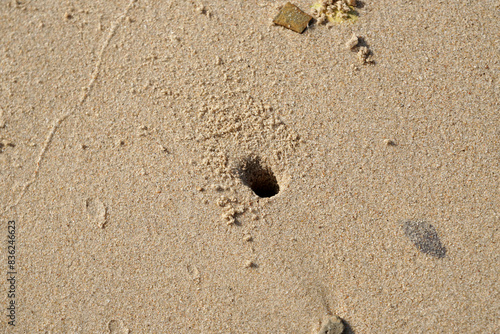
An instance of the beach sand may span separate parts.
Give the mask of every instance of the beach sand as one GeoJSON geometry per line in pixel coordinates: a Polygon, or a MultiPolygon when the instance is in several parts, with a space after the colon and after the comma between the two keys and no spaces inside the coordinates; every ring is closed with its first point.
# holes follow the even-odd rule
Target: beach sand
{"type": "MultiPolygon", "coordinates": [[[[313,24],[302,34],[271,24],[281,2],[265,0],[162,1],[17,1],[0,2],[0,214],[3,238],[15,235],[15,274],[8,274],[8,244],[4,241],[0,259],[5,276],[15,275],[15,282],[4,280],[0,294],[2,333],[317,333],[323,318],[338,315],[351,333],[500,333],[499,262],[500,184],[500,3],[496,0],[477,2],[365,1],[357,8],[359,19],[330,26],[313,24]],[[345,46],[353,34],[362,37],[375,63],[364,64],[345,46]],[[15,302],[15,326],[9,325],[9,304],[15,302]],[[8,221],[15,221],[15,229],[8,229],[8,221]]],[[[313,1],[298,0],[293,3],[308,13],[313,1]]]]}

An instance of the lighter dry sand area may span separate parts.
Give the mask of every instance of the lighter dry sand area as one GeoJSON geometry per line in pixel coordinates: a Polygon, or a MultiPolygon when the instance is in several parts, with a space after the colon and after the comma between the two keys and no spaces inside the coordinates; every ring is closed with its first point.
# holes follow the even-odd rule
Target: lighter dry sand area
{"type": "MultiPolygon", "coordinates": [[[[7,0],[0,2],[0,230],[1,240],[0,331],[7,333],[250,333],[317,334],[325,318],[340,316],[347,333],[500,333],[500,233],[500,0],[473,1],[371,0],[357,1],[357,21],[331,24],[313,23],[301,34],[271,23],[283,2],[267,0],[174,0],[56,1],[7,0]],[[345,47],[355,33],[365,49],[345,47]]],[[[298,0],[293,3],[310,14],[313,0],[298,0]]]]}

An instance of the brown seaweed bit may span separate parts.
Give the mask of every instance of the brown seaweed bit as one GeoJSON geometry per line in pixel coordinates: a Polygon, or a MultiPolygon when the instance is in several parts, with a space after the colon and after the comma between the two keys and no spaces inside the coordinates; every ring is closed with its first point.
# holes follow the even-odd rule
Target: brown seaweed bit
{"type": "Polygon", "coordinates": [[[278,14],[273,21],[276,25],[279,25],[294,31],[298,33],[302,33],[307,27],[309,23],[312,19],[312,17],[301,10],[296,6],[288,2],[283,6],[278,14]]]}

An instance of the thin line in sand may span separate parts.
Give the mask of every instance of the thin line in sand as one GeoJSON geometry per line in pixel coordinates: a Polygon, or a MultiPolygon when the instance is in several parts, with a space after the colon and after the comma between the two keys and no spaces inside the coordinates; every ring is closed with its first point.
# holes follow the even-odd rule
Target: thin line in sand
{"type": "Polygon", "coordinates": [[[83,89],[84,93],[75,107],[55,120],[45,140],[42,148],[38,156],[35,170],[30,180],[24,184],[20,192],[16,201],[5,210],[6,211],[12,209],[18,205],[30,187],[36,180],[38,176],[41,164],[57,130],[58,130],[60,126],[68,117],[73,115],[79,107],[81,107],[87,99],[99,75],[102,63],[103,56],[111,40],[114,36],[118,28],[134,4],[138,0],[131,0],[123,12],[112,24],[110,31],[101,48],[98,58],[88,85],[83,89]]]}

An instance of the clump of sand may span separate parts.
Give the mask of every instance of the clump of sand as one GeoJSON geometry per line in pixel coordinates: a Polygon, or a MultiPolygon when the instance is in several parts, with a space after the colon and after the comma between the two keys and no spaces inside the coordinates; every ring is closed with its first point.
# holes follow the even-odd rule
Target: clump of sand
{"type": "Polygon", "coordinates": [[[337,21],[337,23],[348,20],[354,20],[356,17],[356,13],[354,10],[354,8],[357,4],[356,0],[320,0],[312,6],[311,14],[316,18],[318,24],[322,24],[328,22],[332,23],[337,21]]]}

